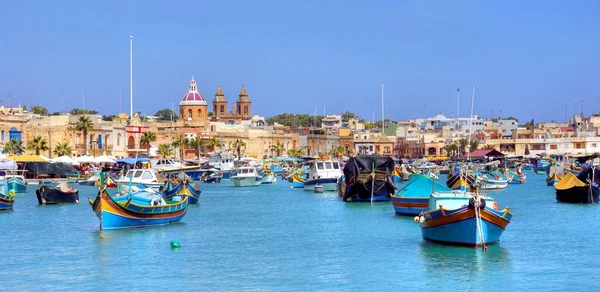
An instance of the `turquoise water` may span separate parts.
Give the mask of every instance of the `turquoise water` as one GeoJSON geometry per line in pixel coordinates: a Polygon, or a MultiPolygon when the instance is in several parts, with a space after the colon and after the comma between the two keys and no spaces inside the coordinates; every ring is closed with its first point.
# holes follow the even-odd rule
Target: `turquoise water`
{"type": "Polygon", "coordinates": [[[450,247],[422,241],[419,227],[412,218],[395,216],[391,203],[342,203],[335,194],[317,194],[290,188],[291,184],[285,181],[253,188],[233,188],[228,179],[216,185],[201,184],[203,191],[199,205],[191,206],[181,223],[160,227],[99,232],[97,220],[85,198],[95,196],[96,188],[80,187],[80,204],[38,207],[34,187],[30,186],[28,194],[18,194],[13,211],[0,213],[2,252],[0,259],[0,290],[128,290],[262,290],[279,291],[350,290],[377,291],[430,289],[452,291],[498,291],[536,289],[561,290],[596,290],[596,244],[600,243],[599,226],[600,206],[557,204],[552,187],[547,187],[543,176],[528,172],[528,182],[523,185],[510,185],[505,190],[489,192],[502,207],[509,205],[515,215],[498,245],[491,245],[486,253],[472,248],[450,247]],[[183,246],[178,249],[170,248],[170,240],[178,240],[183,246]]]}

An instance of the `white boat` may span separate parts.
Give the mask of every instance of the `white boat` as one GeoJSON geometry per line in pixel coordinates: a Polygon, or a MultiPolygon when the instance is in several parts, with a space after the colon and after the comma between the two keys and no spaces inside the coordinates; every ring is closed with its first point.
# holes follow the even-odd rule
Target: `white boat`
{"type": "Polygon", "coordinates": [[[261,184],[261,175],[260,177],[255,167],[240,167],[235,169],[235,174],[231,176],[231,180],[235,187],[240,187],[253,186],[257,186],[261,184]]]}
{"type": "Polygon", "coordinates": [[[167,180],[164,176],[160,174],[154,169],[148,168],[150,169],[131,169],[127,172],[125,176],[115,181],[118,186],[119,190],[121,190],[123,186],[129,186],[129,184],[139,187],[140,183],[141,184],[158,192],[160,192],[162,187],[167,180]]]}
{"type": "Polygon", "coordinates": [[[212,153],[214,154],[209,155],[209,165],[215,168],[220,169],[223,175],[222,178],[224,179],[228,179],[233,175],[232,172],[234,169],[234,161],[233,156],[224,154],[216,153],[217,154],[212,153]]]}
{"type": "Polygon", "coordinates": [[[324,192],[331,191],[337,191],[337,186],[338,180],[343,174],[339,162],[335,161],[330,161],[314,160],[309,163],[309,167],[308,171],[307,178],[304,182],[304,190],[314,192],[314,187],[318,184],[322,186],[324,192]]]}
{"type": "Polygon", "coordinates": [[[272,184],[276,183],[277,179],[277,178],[276,174],[269,169],[268,168],[266,169],[262,169],[259,173],[259,174],[261,177],[261,183],[264,184],[272,184]]]}

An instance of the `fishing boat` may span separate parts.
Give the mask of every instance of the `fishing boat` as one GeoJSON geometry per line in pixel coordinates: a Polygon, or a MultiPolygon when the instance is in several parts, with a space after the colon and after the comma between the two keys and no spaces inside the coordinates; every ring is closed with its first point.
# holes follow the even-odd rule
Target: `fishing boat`
{"type": "Polygon", "coordinates": [[[402,182],[402,177],[401,168],[400,164],[396,164],[392,173],[392,180],[395,184],[396,183],[402,182]]]}
{"type": "Polygon", "coordinates": [[[600,192],[599,188],[600,180],[600,174],[596,171],[594,166],[591,166],[583,170],[582,170],[578,177],[568,171],[554,186],[556,191],[556,199],[558,202],[569,203],[595,203],[599,202],[599,196],[600,192]]]}
{"type": "Polygon", "coordinates": [[[428,210],[413,219],[420,224],[422,236],[425,240],[444,244],[486,248],[486,245],[498,242],[501,235],[511,221],[513,215],[508,207],[498,211],[498,205],[493,198],[481,195],[476,189],[475,193],[461,192],[462,191],[440,192],[436,191],[431,193],[429,200],[428,210]]]}
{"type": "Polygon", "coordinates": [[[79,203],[79,192],[69,186],[67,182],[60,182],[56,187],[51,187],[43,185],[38,189],[36,190],[36,194],[38,201],[40,205],[56,204],[73,203],[79,203]]]}
{"type": "Polygon", "coordinates": [[[295,188],[304,188],[304,180],[306,179],[306,175],[305,171],[301,168],[299,168],[292,176],[292,187],[295,188]]]}
{"type": "Polygon", "coordinates": [[[513,169],[506,168],[506,174],[505,174],[508,180],[508,183],[513,184],[521,184],[525,183],[526,179],[526,175],[525,174],[521,172],[520,168],[515,169],[517,170],[511,170],[513,169]]]}
{"type": "Polygon", "coordinates": [[[554,173],[550,175],[549,175],[546,180],[547,186],[553,186],[557,184],[563,178],[558,173],[554,173]]]}
{"type": "Polygon", "coordinates": [[[89,177],[85,179],[81,180],[78,181],[78,184],[88,186],[98,186],[98,182],[100,178],[98,175],[94,174],[89,177]]]}
{"type": "Polygon", "coordinates": [[[166,182],[162,192],[162,196],[166,201],[173,200],[176,195],[177,196],[187,197],[189,204],[198,204],[201,193],[200,188],[197,183],[187,176],[183,179],[176,177],[171,178],[168,182],[166,182]]]}
{"type": "Polygon", "coordinates": [[[129,187],[125,186],[120,194],[109,194],[107,187],[101,187],[97,196],[93,201],[88,197],[88,201],[100,222],[100,229],[111,229],[154,226],[178,222],[186,215],[188,204],[188,197],[175,196],[172,201],[165,201],[160,194],[151,189],[140,189],[135,186],[129,187]]]}
{"type": "Polygon", "coordinates": [[[277,179],[275,172],[274,172],[269,168],[264,168],[259,171],[259,176],[261,176],[261,184],[272,184],[276,183],[277,179]]]}
{"type": "Polygon", "coordinates": [[[13,208],[14,203],[15,199],[15,192],[12,190],[8,190],[8,185],[6,179],[0,179],[0,211],[3,210],[12,210],[13,208]]]}
{"type": "Polygon", "coordinates": [[[528,162],[527,162],[523,164],[523,170],[533,170],[533,164],[532,164],[528,162]]]}
{"type": "Polygon", "coordinates": [[[453,190],[462,191],[466,192],[470,191],[475,181],[474,175],[465,173],[460,167],[455,167],[453,173],[449,174],[446,183],[447,186],[453,190]]]}
{"type": "Polygon", "coordinates": [[[229,179],[233,175],[234,171],[234,160],[233,156],[223,153],[213,153],[208,156],[208,162],[210,166],[221,170],[223,180],[224,179],[229,179]]]}
{"type": "Polygon", "coordinates": [[[537,175],[546,175],[547,173],[547,169],[550,165],[550,162],[547,160],[543,159],[541,160],[537,160],[537,161],[533,168],[537,175]]]}
{"type": "Polygon", "coordinates": [[[162,174],[151,168],[144,169],[132,169],[128,170],[124,177],[120,178],[115,181],[120,191],[123,186],[136,185],[143,185],[142,189],[143,188],[147,187],[151,188],[157,192],[160,192],[164,184],[168,180],[162,174]]]}
{"type": "Polygon", "coordinates": [[[451,191],[451,189],[446,186],[441,184],[427,175],[420,174],[416,174],[411,177],[411,179],[394,194],[391,195],[391,200],[396,214],[401,215],[417,215],[428,210],[429,199],[432,188],[439,191],[451,191]]]}
{"type": "Polygon", "coordinates": [[[577,176],[581,173],[582,169],[579,167],[564,167],[564,172],[567,173],[571,173],[576,176],[577,176]]]}
{"type": "Polygon", "coordinates": [[[8,190],[14,190],[15,193],[26,193],[28,184],[25,180],[24,176],[21,174],[12,173],[10,174],[6,174],[5,177],[6,180],[8,185],[8,190]]]}
{"type": "Polygon", "coordinates": [[[235,187],[240,187],[257,186],[262,183],[261,178],[257,172],[255,167],[240,167],[235,169],[234,175],[230,178],[232,182],[235,187]]]}
{"type": "Polygon", "coordinates": [[[491,171],[487,171],[478,171],[476,176],[479,185],[482,190],[492,190],[503,189],[508,186],[508,181],[506,177],[498,170],[491,171]]]}
{"type": "Polygon", "coordinates": [[[206,169],[198,179],[206,183],[220,183],[222,179],[222,174],[220,170],[215,168],[209,168],[211,169],[206,169]]]}
{"type": "Polygon", "coordinates": [[[335,161],[326,161],[316,159],[308,162],[308,169],[306,178],[304,181],[304,190],[313,192],[315,185],[321,185],[324,192],[333,192],[337,190],[337,183],[341,175],[343,174],[340,167],[339,162],[335,161]]]}
{"type": "Polygon", "coordinates": [[[344,191],[342,199],[347,202],[365,202],[388,201],[391,199],[391,195],[395,193],[396,188],[390,177],[394,168],[394,162],[392,158],[372,155],[358,156],[349,158],[344,168],[343,172],[344,180],[341,181],[340,189],[344,191]]]}

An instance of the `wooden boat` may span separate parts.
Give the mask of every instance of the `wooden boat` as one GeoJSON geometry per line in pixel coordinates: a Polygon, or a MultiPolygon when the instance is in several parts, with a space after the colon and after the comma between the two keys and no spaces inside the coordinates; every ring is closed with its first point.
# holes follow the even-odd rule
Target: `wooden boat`
{"type": "Polygon", "coordinates": [[[25,180],[24,176],[23,175],[15,174],[8,174],[6,176],[5,175],[8,186],[8,190],[14,190],[15,193],[26,193],[28,184],[25,180]]]}
{"type": "Polygon", "coordinates": [[[276,183],[277,179],[275,172],[273,171],[269,168],[264,168],[260,170],[259,175],[260,177],[261,175],[261,184],[271,184],[276,183]]]}
{"type": "Polygon", "coordinates": [[[598,185],[600,182],[600,173],[597,172],[593,166],[583,170],[578,177],[569,172],[562,177],[559,182],[554,185],[556,193],[556,199],[558,202],[569,203],[595,203],[599,202],[599,197],[600,191],[598,185]]]}
{"type": "Polygon", "coordinates": [[[62,182],[55,187],[51,187],[43,185],[38,189],[36,190],[36,194],[38,201],[40,205],[52,204],[75,203],[79,203],[79,195],[78,190],[73,189],[69,186],[67,182],[62,182]]]}
{"type": "Polygon", "coordinates": [[[498,169],[493,171],[481,171],[477,172],[477,178],[480,189],[485,190],[490,190],[503,189],[508,186],[508,180],[498,169]]]}
{"type": "Polygon", "coordinates": [[[489,244],[495,243],[499,240],[501,235],[508,225],[513,215],[507,206],[502,210],[498,210],[496,202],[492,198],[479,195],[477,191],[475,193],[459,192],[453,191],[451,192],[432,192],[429,200],[428,211],[414,218],[415,222],[419,221],[423,238],[429,241],[452,245],[457,245],[475,247],[481,246],[484,247],[489,244]]]}
{"type": "Polygon", "coordinates": [[[533,164],[526,162],[528,163],[524,163],[523,166],[523,170],[533,170],[533,164]]]}
{"type": "Polygon", "coordinates": [[[475,177],[471,174],[464,173],[458,166],[451,175],[449,173],[446,183],[447,186],[453,190],[469,192],[471,190],[475,181],[475,177]]]}
{"type": "Polygon", "coordinates": [[[204,182],[205,183],[220,183],[222,179],[223,176],[219,169],[212,168],[204,171],[202,175],[200,176],[200,180],[204,182]]]}
{"type": "Polygon", "coordinates": [[[394,168],[394,162],[392,158],[372,155],[358,156],[349,158],[344,168],[344,180],[339,188],[343,191],[343,195],[342,199],[347,202],[366,202],[387,201],[391,200],[391,195],[395,193],[396,188],[390,177],[394,168]]]}
{"type": "Polygon", "coordinates": [[[292,187],[295,188],[304,188],[304,180],[306,179],[306,175],[305,171],[301,168],[300,167],[292,176],[292,187]]]}
{"type": "Polygon", "coordinates": [[[525,183],[526,179],[526,175],[524,174],[518,169],[515,171],[514,171],[511,169],[506,169],[506,174],[505,174],[510,184],[520,184],[525,183]]]}
{"type": "Polygon", "coordinates": [[[417,215],[423,212],[427,211],[431,190],[446,191],[451,191],[451,189],[446,186],[441,184],[432,178],[422,174],[414,174],[408,182],[399,189],[396,193],[391,195],[391,200],[396,214],[401,215],[417,215]]]}
{"type": "Polygon", "coordinates": [[[396,183],[402,182],[402,176],[400,164],[396,164],[396,165],[392,173],[392,180],[395,184],[396,183]]]}
{"type": "Polygon", "coordinates": [[[8,187],[7,181],[5,179],[1,179],[3,180],[0,180],[0,211],[3,210],[12,210],[13,208],[14,203],[15,199],[15,193],[13,190],[9,190],[8,187]]]}
{"type": "Polygon", "coordinates": [[[165,201],[160,194],[151,190],[140,190],[135,187],[130,188],[133,190],[117,195],[111,195],[106,187],[101,187],[94,201],[88,198],[88,202],[99,219],[100,223],[100,229],[111,229],[137,227],[144,227],[168,224],[178,222],[184,217],[187,211],[188,203],[188,197],[175,196],[173,201],[165,201]]]}
{"type": "Polygon", "coordinates": [[[178,178],[174,178],[167,182],[165,187],[163,188],[162,195],[165,200],[173,200],[173,196],[179,196],[188,197],[188,204],[198,204],[201,192],[200,188],[197,183],[187,176],[186,178],[182,180],[178,178]]]}
{"type": "Polygon", "coordinates": [[[564,167],[564,172],[567,173],[569,172],[576,176],[577,176],[581,173],[582,169],[578,167],[572,168],[574,167],[564,167]]]}
{"type": "MultiPolygon", "coordinates": [[[[118,187],[114,180],[111,176],[108,176],[105,181],[106,187],[111,188],[116,188],[118,187]]],[[[95,183],[95,186],[99,187],[100,185],[100,179],[99,176],[95,183]]]]}
{"type": "Polygon", "coordinates": [[[553,186],[557,184],[562,178],[558,173],[552,173],[554,174],[549,175],[547,179],[546,178],[547,186],[553,186]]]}

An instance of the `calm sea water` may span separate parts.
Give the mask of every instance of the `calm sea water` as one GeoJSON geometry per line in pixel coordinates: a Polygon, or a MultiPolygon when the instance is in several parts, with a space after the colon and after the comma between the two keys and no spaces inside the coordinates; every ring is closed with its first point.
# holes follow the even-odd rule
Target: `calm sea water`
{"type": "Polygon", "coordinates": [[[99,232],[97,219],[85,199],[95,196],[96,188],[80,187],[80,204],[38,207],[34,187],[30,185],[28,194],[18,194],[13,211],[0,213],[1,246],[0,267],[0,289],[13,291],[32,290],[175,290],[240,290],[301,291],[328,290],[394,291],[423,289],[467,291],[497,291],[538,289],[557,290],[597,290],[597,266],[596,246],[600,241],[600,205],[573,205],[556,203],[553,188],[545,186],[544,177],[529,171],[527,184],[511,185],[505,190],[490,192],[501,207],[509,205],[515,216],[497,245],[490,246],[487,252],[472,248],[450,247],[422,241],[419,227],[412,218],[395,216],[391,203],[343,203],[333,194],[317,194],[290,188],[291,184],[285,181],[253,188],[233,188],[228,180],[216,185],[202,185],[201,205],[191,206],[181,223],[161,227],[99,232]],[[170,248],[170,240],[178,240],[183,246],[178,249],[170,248]]]}

